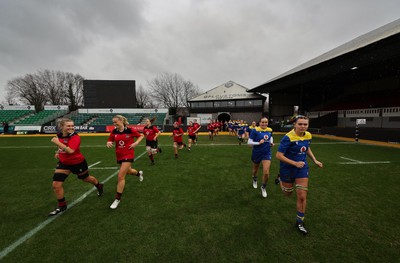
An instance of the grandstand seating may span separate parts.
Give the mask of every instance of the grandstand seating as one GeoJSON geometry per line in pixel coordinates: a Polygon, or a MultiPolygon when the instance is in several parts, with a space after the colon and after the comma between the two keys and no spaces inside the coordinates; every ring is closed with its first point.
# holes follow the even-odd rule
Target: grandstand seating
{"type": "Polygon", "coordinates": [[[87,113],[77,113],[79,114],[71,115],[69,118],[74,121],[74,124],[77,125],[83,125],[90,121],[91,119],[95,117],[93,114],[87,113]]]}
{"type": "Polygon", "coordinates": [[[9,123],[19,119],[20,118],[27,116],[34,113],[34,111],[32,110],[1,110],[0,113],[0,122],[9,122],[9,123]]]}
{"type": "Polygon", "coordinates": [[[42,125],[59,117],[65,114],[67,110],[44,110],[40,112],[35,114],[34,114],[22,119],[15,122],[14,121],[14,125],[28,125],[26,126],[33,125],[42,125]]]}
{"type": "MultiPolygon", "coordinates": [[[[93,121],[92,121],[87,124],[94,125],[113,125],[112,120],[112,118],[117,114],[113,113],[106,113],[104,114],[93,114],[93,121]]],[[[130,124],[136,124],[140,123],[143,117],[143,114],[141,113],[125,113],[120,115],[125,116],[130,124]]]]}

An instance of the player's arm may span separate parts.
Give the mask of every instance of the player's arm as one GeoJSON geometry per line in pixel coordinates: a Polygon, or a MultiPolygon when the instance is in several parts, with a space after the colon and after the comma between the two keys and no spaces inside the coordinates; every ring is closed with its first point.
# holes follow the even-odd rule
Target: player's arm
{"type": "Polygon", "coordinates": [[[51,143],[52,142],[58,146],[58,148],[67,153],[70,154],[74,153],[75,151],[76,150],[72,149],[66,145],[59,141],[58,137],[54,137],[51,139],[51,143]]]}
{"type": "Polygon", "coordinates": [[[110,133],[110,135],[108,139],[107,138],[107,142],[106,146],[109,148],[113,147],[114,139],[114,137],[112,133],[110,133]]]}
{"type": "Polygon", "coordinates": [[[247,144],[252,145],[259,145],[264,143],[264,140],[263,139],[258,142],[253,141],[253,139],[251,138],[249,138],[247,144]]]}
{"type": "Polygon", "coordinates": [[[303,168],[305,164],[304,162],[297,162],[290,159],[284,156],[284,153],[277,151],[276,156],[277,159],[281,161],[296,167],[299,168],[303,168]]]}
{"type": "Polygon", "coordinates": [[[155,135],[154,139],[152,140],[156,141],[159,136],[160,136],[161,132],[162,131],[158,131],[155,135]]]}
{"type": "Polygon", "coordinates": [[[323,167],[323,163],[322,163],[317,160],[312,152],[310,147],[309,147],[306,153],[318,167],[322,168],[323,167]]]}
{"type": "Polygon", "coordinates": [[[143,140],[144,136],[144,134],[137,133],[139,134],[137,135],[139,135],[137,140],[129,146],[129,149],[131,149],[135,147],[143,140]]]}

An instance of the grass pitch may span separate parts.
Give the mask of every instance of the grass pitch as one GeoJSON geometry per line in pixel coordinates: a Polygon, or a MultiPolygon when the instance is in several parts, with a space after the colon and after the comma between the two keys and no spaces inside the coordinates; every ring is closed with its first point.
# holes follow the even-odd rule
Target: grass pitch
{"type": "MultiPolygon", "coordinates": [[[[90,184],[83,183],[71,174],[64,184],[67,202],[76,204],[44,226],[29,238],[23,238],[28,233],[47,220],[47,215],[57,204],[51,187],[52,175],[56,162],[54,158],[54,148],[49,137],[24,137],[0,138],[0,221],[0,261],[5,262],[397,262],[400,257],[400,230],[398,194],[400,190],[400,149],[375,146],[314,138],[311,147],[317,159],[324,163],[324,169],[319,169],[311,163],[309,192],[307,201],[306,222],[309,235],[304,237],[295,231],[294,224],[296,215],[295,196],[286,199],[273,181],[279,171],[279,162],[273,157],[270,180],[267,186],[268,198],[262,198],[260,189],[253,189],[251,182],[251,148],[238,145],[234,136],[217,136],[212,143],[206,136],[200,136],[198,145],[192,147],[192,151],[180,150],[178,160],[174,159],[171,138],[166,136],[159,137],[163,152],[155,157],[156,165],[151,166],[146,153],[133,164],[134,168],[144,170],[144,181],[140,183],[136,177],[127,177],[125,190],[119,207],[115,210],[108,208],[114,199],[117,179],[114,150],[105,147],[107,137],[82,137],[82,151],[90,164],[101,162],[91,168],[90,173],[106,183],[103,197],[97,197],[94,191],[85,196],[92,188],[90,184]],[[9,247],[22,238],[22,243],[8,252],[9,247]]],[[[135,149],[137,158],[145,151],[144,143],[135,149]]],[[[282,136],[275,135],[274,140],[277,144],[282,136]]]]}

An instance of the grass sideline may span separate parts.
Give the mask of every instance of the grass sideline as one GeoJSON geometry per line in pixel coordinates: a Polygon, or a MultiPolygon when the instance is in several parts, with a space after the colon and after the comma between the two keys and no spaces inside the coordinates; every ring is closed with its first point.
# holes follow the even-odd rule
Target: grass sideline
{"type": "MultiPolygon", "coordinates": [[[[250,172],[251,166],[250,158],[251,150],[248,146],[238,146],[235,138],[230,136],[217,136],[214,142],[209,142],[207,136],[200,136],[199,144],[189,152],[181,150],[179,160],[174,160],[171,138],[164,136],[159,138],[164,152],[156,157],[156,166],[150,166],[146,155],[133,164],[144,171],[145,180],[140,184],[135,178],[128,178],[122,202],[116,211],[108,209],[114,197],[116,182],[115,177],[106,183],[104,197],[98,198],[94,193],[59,217],[4,258],[1,262],[75,262],[79,261],[96,262],[273,262],[392,262],[397,261],[400,255],[398,212],[400,207],[398,203],[399,179],[397,174],[400,166],[398,149],[372,146],[364,144],[329,140],[315,136],[312,147],[314,153],[325,165],[324,170],[311,166],[310,187],[306,220],[311,235],[304,237],[296,232],[293,225],[295,216],[295,198],[284,198],[272,179],[268,184],[268,199],[262,199],[259,189],[252,189],[250,172]],[[390,164],[363,165],[348,166],[340,164],[342,156],[364,161],[390,161],[390,164]]],[[[46,215],[55,206],[55,199],[51,189],[52,170],[56,164],[53,158],[54,148],[46,136],[11,138],[2,137],[0,141],[1,158],[0,195],[0,219],[0,251],[46,219],[46,215]]],[[[102,161],[90,171],[102,181],[116,171],[114,151],[105,147],[105,136],[82,136],[82,149],[90,164],[102,161]]],[[[71,203],[92,188],[70,175],[65,184],[67,200],[71,203]]],[[[279,164],[274,158],[271,169],[271,178],[275,179],[279,164]]],[[[143,143],[136,150],[136,156],[145,151],[143,143]]],[[[274,141],[278,143],[281,135],[275,135],[274,141]]]]}

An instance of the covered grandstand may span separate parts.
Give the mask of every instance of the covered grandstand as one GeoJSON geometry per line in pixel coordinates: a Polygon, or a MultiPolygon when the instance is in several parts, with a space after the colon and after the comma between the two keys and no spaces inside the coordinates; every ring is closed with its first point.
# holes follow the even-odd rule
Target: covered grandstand
{"type": "MultiPolygon", "coordinates": [[[[354,128],[356,118],[369,118],[368,124],[375,128],[400,129],[400,113],[398,107],[400,107],[400,18],[377,29],[356,38],[342,45],[280,75],[248,91],[250,92],[269,93],[269,103],[270,117],[279,122],[287,120],[295,113],[295,105],[300,113],[307,114],[316,119],[312,123],[320,129],[330,127],[330,134],[335,134],[334,128],[354,128]],[[374,109],[374,117],[369,110],[374,109]]],[[[399,140],[398,136],[390,139],[399,140]]]]}

